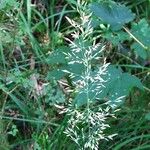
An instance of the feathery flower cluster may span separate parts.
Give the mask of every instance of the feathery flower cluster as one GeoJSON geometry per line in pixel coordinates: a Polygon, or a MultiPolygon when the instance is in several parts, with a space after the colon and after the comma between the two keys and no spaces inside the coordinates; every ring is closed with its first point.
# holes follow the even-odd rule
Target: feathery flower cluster
{"type": "Polygon", "coordinates": [[[99,144],[99,140],[106,139],[104,140],[112,139],[113,135],[108,136],[104,134],[104,130],[110,126],[106,123],[107,117],[114,117],[114,115],[111,111],[109,106],[107,106],[108,102],[102,104],[103,106],[102,108],[101,105],[97,108],[94,104],[98,98],[98,96],[103,88],[103,82],[108,82],[102,78],[107,72],[107,68],[109,64],[104,60],[99,67],[93,69],[92,65],[93,61],[99,61],[102,53],[105,47],[98,43],[98,45],[94,39],[93,34],[93,29],[91,26],[91,18],[90,20],[91,15],[86,15],[84,7],[86,7],[86,3],[82,3],[82,9],[77,9],[81,17],[81,21],[80,24],[66,17],[69,22],[75,29],[71,37],[75,40],[65,39],[70,42],[70,46],[71,50],[69,53],[65,53],[69,63],[68,64],[73,66],[75,64],[83,66],[81,73],[77,73],[73,71],[67,70],[62,71],[69,73],[71,77],[76,88],[76,93],[77,97],[82,97],[80,100],[76,99],[77,101],[69,106],[65,111],[69,117],[68,124],[65,131],[66,135],[72,139],[76,143],[80,149],[87,149],[98,150],[99,144]]]}

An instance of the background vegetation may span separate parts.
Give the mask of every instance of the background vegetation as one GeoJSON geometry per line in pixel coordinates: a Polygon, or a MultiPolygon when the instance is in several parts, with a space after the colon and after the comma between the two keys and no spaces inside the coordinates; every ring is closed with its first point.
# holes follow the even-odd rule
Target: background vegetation
{"type": "Polygon", "coordinates": [[[128,149],[135,150],[150,149],[150,45],[150,1],[148,0],[87,0],[80,1],[72,0],[1,0],[0,3],[0,150],[6,150],[12,149],[17,150],[49,150],[53,149],[60,150],[88,149],[113,150],[124,150],[128,149]]]}

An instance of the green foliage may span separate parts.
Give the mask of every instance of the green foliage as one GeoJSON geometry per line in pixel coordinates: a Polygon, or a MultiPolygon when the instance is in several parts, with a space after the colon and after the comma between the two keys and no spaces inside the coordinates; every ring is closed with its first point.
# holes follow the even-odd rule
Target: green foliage
{"type": "Polygon", "coordinates": [[[147,120],[150,120],[150,113],[147,113],[145,116],[146,121],[147,120]]]}
{"type": "MultiPolygon", "coordinates": [[[[134,16],[130,9],[129,9],[123,5],[118,5],[117,3],[113,2],[103,2],[100,4],[96,3],[92,3],[90,7],[91,11],[98,17],[102,20],[101,21],[97,21],[95,18],[94,20],[97,25],[99,25],[103,23],[111,25],[110,26],[112,30],[113,28],[113,31],[109,30],[104,30],[103,33],[103,37],[105,38],[113,44],[116,45],[125,41],[131,41],[131,37],[127,33],[120,30],[125,24],[131,22],[134,18],[134,16]]],[[[135,53],[140,57],[144,59],[150,58],[149,57],[150,54],[149,49],[149,42],[150,44],[149,37],[149,25],[145,19],[141,19],[138,23],[134,23],[133,21],[131,28],[131,33],[133,37],[134,35],[134,40],[137,39],[131,46],[131,49],[134,49],[135,53]]]]}
{"type": "MultiPolygon", "coordinates": [[[[70,52],[66,53],[66,58],[68,62],[68,66],[69,65],[73,67],[69,70],[70,69],[62,70],[67,73],[68,73],[73,82],[75,89],[75,98],[66,111],[67,115],[69,116],[66,128],[64,133],[73,141],[76,143],[79,149],[85,149],[98,150],[99,144],[99,140],[107,140],[112,139],[113,135],[105,135],[104,130],[108,128],[109,126],[106,121],[108,118],[108,116],[114,116],[106,102],[102,103],[105,107],[100,106],[96,109],[92,108],[94,104],[95,99],[99,97],[98,95],[101,93],[101,88],[106,81],[103,79],[103,75],[107,74],[107,68],[109,64],[104,62],[99,65],[97,65],[97,69],[93,68],[92,70],[92,63],[100,58],[104,49],[99,43],[96,43],[96,40],[93,35],[93,29],[91,26],[91,22],[90,15],[84,14],[83,10],[78,10],[81,17],[81,25],[74,21],[68,18],[67,19],[69,22],[75,29],[74,33],[72,35],[73,41],[67,39],[70,43],[70,52]],[[74,69],[78,66],[78,70],[74,69]]],[[[86,4],[82,5],[86,8],[86,4]]]]}
{"type": "Polygon", "coordinates": [[[126,7],[126,6],[118,4],[112,1],[108,1],[110,2],[93,3],[91,4],[90,8],[91,10],[94,14],[95,15],[100,19],[101,19],[102,23],[105,23],[110,25],[113,30],[118,30],[122,28],[124,24],[125,24],[133,20],[134,19],[134,15],[132,14],[131,10],[126,7]]]}
{"type": "Polygon", "coordinates": [[[118,46],[120,42],[121,43],[122,43],[127,40],[130,40],[130,37],[129,36],[126,32],[120,31],[113,32],[109,30],[107,32],[106,30],[103,34],[103,38],[107,39],[107,40],[113,44],[114,46],[118,46]]]}
{"type": "Polygon", "coordinates": [[[44,93],[45,91],[45,103],[51,105],[63,103],[65,103],[65,97],[63,93],[59,88],[58,86],[57,88],[57,84],[52,85],[54,86],[47,85],[49,86],[46,86],[44,93]]]}
{"type": "Polygon", "coordinates": [[[150,132],[149,122],[150,118],[149,109],[149,96],[150,91],[149,82],[149,70],[150,44],[149,37],[150,31],[148,17],[149,19],[149,1],[143,0],[139,1],[109,0],[69,0],[65,1],[61,0],[57,1],[53,0],[49,1],[31,0],[24,1],[14,0],[0,0],[0,98],[0,149],[36,149],[43,150],[56,149],[60,150],[65,149],[86,149],[95,150],[99,149],[104,150],[115,149],[149,149],[150,142],[149,138],[150,132]]]}
{"type": "Polygon", "coordinates": [[[16,126],[17,125],[12,125],[11,131],[10,131],[7,133],[13,136],[16,136],[18,132],[18,130],[16,126]]]}
{"type": "Polygon", "coordinates": [[[6,31],[2,28],[0,30],[1,31],[0,34],[0,40],[1,38],[0,42],[4,44],[5,43],[11,43],[13,39],[11,37],[10,33],[6,31]]]}
{"type": "Polygon", "coordinates": [[[35,132],[32,136],[32,137],[34,140],[34,144],[33,145],[34,149],[39,150],[43,150],[41,149],[45,150],[49,148],[49,146],[50,142],[48,132],[47,134],[44,130],[40,135],[37,135],[35,132]]]}
{"type": "Polygon", "coordinates": [[[123,73],[121,69],[118,69],[113,66],[110,66],[109,65],[107,74],[104,76],[104,80],[106,80],[106,83],[105,81],[103,89],[100,90],[103,91],[99,94],[99,98],[101,99],[105,98],[110,100],[110,105],[118,105],[122,104],[125,99],[126,96],[128,96],[133,87],[137,87],[141,89],[143,89],[143,86],[139,79],[137,77],[133,76],[128,73],[123,73]]]}
{"type": "Polygon", "coordinates": [[[135,42],[131,45],[131,48],[133,48],[138,56],[144,58],[142,59],[146,59],[149,58],[150,54],[150,41],[149,37],[150,33],[150,27],[148,23],[145,19],[141,19],[138,23],[132,23],[131,31],[136,38],[146,47],[144,49],[139,43],[135,42]]]}
{"type": "Polygon", "coordinates": [[[5,10],[3,9],[7,10],[12,7],[16,5],[17,3],[17,1],[15,0],[1,0],[0,3],[0,10],[5,10]]]}
{"type": "Polygon", "coordinates": [[[7,135],[5,132],[5,125],[6,123],[2,120],[0,120],[0,140],[1,138],[0,143],[0,149],[6,150],[10,149],[10,148],[7,135]]]}
{"type": "Polygon", "coordinates": [[[68,47],[59,47],[58,49],[50,53],[47,59],[47,63],[52,65],[56,64],[54,65],[61,64],[66,64],[67,63],[65,58],[65,54],[64,53],[68,51],[69,51],[68,47]]]}
{"type": "MultiPolygon", "coordinates": [[[[135,87],[136,87],[143,90],[143,86],[141,82],[137,77],[133,76],[128,73],[123,73],[121,69],[118,69],[111,65],[112,66],[108,66],[107,73],[106,75],[103,75],[103,79],[106,81],[102,84],[104,85],[99,89],[100,91],[100,93],[96,96],[95,97],[95,93],[91,92],[94,91],[98,85],[93,86],[95,85],[90,84],[90,89],[89,96],[93,101],[98,100],[102,101],[105,100],[110,100],[110,106],[114,107],[118,106],[123,103],[126,97],[127,96],[128,96],[131,90],[135,87]]],[[[86,101],[86,95],[85,90],[87,89],[82,89],[82,92],[79,92],[75,98],[75,103],[76,101],[77,105],[85,104],[87,102],[85,101],[84,103],[84,98],[86,101]]]]}

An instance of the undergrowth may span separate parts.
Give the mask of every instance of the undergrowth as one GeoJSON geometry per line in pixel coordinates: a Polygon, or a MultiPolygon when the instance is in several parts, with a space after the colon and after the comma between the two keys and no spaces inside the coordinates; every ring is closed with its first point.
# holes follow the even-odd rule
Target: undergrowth
{"type": "Polygon", "coordinates": [[[19,149],[24,150],[28,149],[47,150],[56,149],[61,150],[66,149],[70,150],[79,149],[121,150],[126,149],[137,150],[150,148],[150,137],[149,126],[150,114],[149,110],[150,82],[150,42],[149,38],[150,30],[149,21],[150,13],[149,15],[150,0],[133,1],[101,0],[57,0],[46,1],[34,0],[1,0],[0,3],[0,105],[0,149],[4,150],[15,149],[19,149]]]}

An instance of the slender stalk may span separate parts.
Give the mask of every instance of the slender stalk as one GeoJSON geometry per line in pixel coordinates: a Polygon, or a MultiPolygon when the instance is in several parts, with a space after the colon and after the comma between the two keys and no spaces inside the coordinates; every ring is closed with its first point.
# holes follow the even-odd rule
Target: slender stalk
{"type": "Polygon", "coordinates": [[[58,127],[59,125],[55,123],[50,122],[42,120],[37,119],[39,120],[34,119],[30,120],[32,119],[28,119],[22,118],[12,117],[0,115],[0,118],[10,120],[14,120],[26,122],[34,123],[47,124],[58,127]]]}
{"type": "Polygon", "coordinates": [[[124,30],[137,42],[145,49],[147,50],[149,48],[146,46],[133,35],[130,31],[128,31],[130,30],[125,27],[123,27],[124,30]]]}
{"type": "MultiPolygon", "coordinates": [[[[90,114],[90,105],[89,92],[89,66],[90,68],[89,64],[88,59],[87,57],[86,66],[87,64],[86,69],[86,90],[87,94],[86,92],[87,96],[87,116],[88,118],[90,114]]],[[[89,118],[88,119],[88,131],[89,133],[88,133],[90,137],[90,125],[89,118]]]]}
{"type": "Polygon", "coordinates": [[[28,21],[28,25],[31,26],[31,0],[27,0],[27,15],[28,21]]]}

